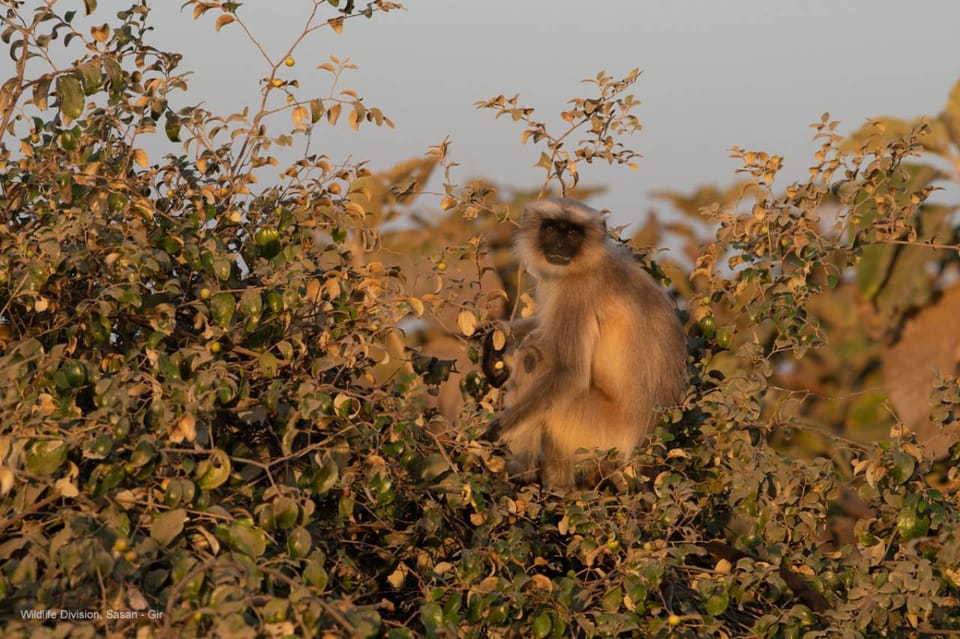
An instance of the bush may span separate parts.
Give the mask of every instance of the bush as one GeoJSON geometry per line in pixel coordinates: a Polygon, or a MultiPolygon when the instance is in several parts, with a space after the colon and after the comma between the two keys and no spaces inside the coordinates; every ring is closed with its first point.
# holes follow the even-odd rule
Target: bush
{"type": "MultiPolygon", "coordinates": [[[[927,202],[942,174],[925,157],[960,152],[960,83],[943,115],[911,123],[880,119],[845,139],[826,115],[814,128],[823,143],[808,181],[776,188],[780,157],[735,148],[746,180],[726,193],[666,194],[690,219],[672,226],[684,247],[678,259],[644,260],[687,301],[693,384],[684,405],[668,414],[635,463],[590,489],[559,496],[506,480],[501,450],[477,439],[498,399],[470,366],[475,337],[521,289],[509,275],[505,223],[532,194],[505,195],[483,180],[456,186],[446,142],[386,172],[336,165],[306,144],[322,126],[393,125],[385,115],[338,85],[350,63],[334,58],[324,65],[339,97],[305,97],[278,73],[296,47],[268,61],[259,111],[222,116],[178,103],[187,84],[177,55],[149,45],[149,5],[137,3],[111,17],[86,0],[86,17],[52,3],[9,5],[2,26],[17,70],[0,88],[0,515],[0,602],[5,636],[473,636],[851,636],[960,631],[960,548],[954,453],[929,454],[920,428],[880,413],[889,355],[911,344],[911,322],[949,314],[958,241],[948,205],[927,202]],[[422,228],[387,232],[380,227],[404,209],[424,208],[422,187],[437,166],[444,172],[444,194],[422,228]],[[436,396],[460,385],[454,428],[436,396]],[[696,230],[705,220],[716,229],[716,241],[703,244],[696,230]],[[171,152],[151,161],[161,127],[171,152]],[[848,319],[854,307],[866,308],[867,328],[848,319]]],[[[620,139],[638,128],[627,91],[639,75],[597,75],[590,97],[574,99],[559,133],[537,120],[533,109],[499,96],[478,104],[523,123],[522,141],[543,144],[544,187],[585,198],[576,167],[597,160],[627,165],[635,155],[620,139]]],[[[918,380],[924,398],[935,395],[927,426],[951,425],[959,398],[956,379],[918,380]]],[[[361,10],[332,0],[299,35],[398,7],[379,0],[361,10]]],[[[236,3],[189,1],[196,19],[216,15],[216,30],[243,20],[236,3]]],[[[634,239],[648,247],[669,230],[654,221],[634,239]]]]}

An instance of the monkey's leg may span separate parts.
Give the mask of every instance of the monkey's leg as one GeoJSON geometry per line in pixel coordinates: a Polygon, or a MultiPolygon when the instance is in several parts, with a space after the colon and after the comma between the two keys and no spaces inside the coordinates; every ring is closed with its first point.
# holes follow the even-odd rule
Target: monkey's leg
{"type": "Polygon", "coordinates": [[[518,425],[510,430],[501,433],[500,439],[507,445],[510,453],[507,464],[507,471],[512,480],[523,482],[530,482],[536,480],[541,461],[541,447],[543,424],[539,421],[529,421],[518,425]]]}

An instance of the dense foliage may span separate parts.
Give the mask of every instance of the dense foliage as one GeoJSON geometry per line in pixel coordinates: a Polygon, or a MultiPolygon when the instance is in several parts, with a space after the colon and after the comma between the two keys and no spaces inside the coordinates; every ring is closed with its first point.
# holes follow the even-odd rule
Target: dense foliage
{"type": "MultiPolygon", "coordinates": [[[[954,371],[958,234],[951,205],[934,193],[960,167],[960,83],[942,115],[910,122],[879,118],[845,138],[826,114],[813,128],[822,144],[806,182],[779,185],[780,156],[734,148],[745,180],[728,189],[664,195],[678,210],[675,224],[652,221],[631,240],[640,250],[671,240],[678,252],[641,256],[654,274],[677,290],[688,320],[692,385],[684,405],[668,413],[633,467],[614,472],[596,487],[563,495],[509,482],[498,447],[477,439],[499,400],[475,369],[477,338],[491,322],[530,302],[510,263],[510,223],[531,193],[508,194],[481,180],[458,186],[445,140],[421,157],[374,174],[363,164],[339,164],[313,149],[324,126],[393,126],[389,118],[340,84],[352,65],[335,57],[313,71],[331,78],[327,96],[302,96],[294,54],[303,37],[332,34],[398,5],[306,0],[313,12],[286,52],[265,55],[260,104],[226,117],[189,104],[179,56],[151,45],[147,1],[113,14],[95,2],[3,2],[2,37],[16,66],[0,88],[0,618],[4,637],[120,636],[873,637],[960,632],[960,538],[954,422],[960,394],[954,371]],[[406,229],[385,231],[383,223],[416,211],[406,229]],[[423,192],[436,169],[443,173],[443,194],[423,192]],[[928,370],[946,354],[940,377],[928,370]]],[[[629,164],[635,156],[621,138],[637,130],[632,71],[620,80],[600,72],[560,116],[569,128],[555,132],[514,96],[477,103],[523,125],[522,141],[536,145],[547,191],[590,197],[576,170],[585,163],[629,164]]],[[[236,3],[186,1],[195,18],[256,36],[236,3]]]]}

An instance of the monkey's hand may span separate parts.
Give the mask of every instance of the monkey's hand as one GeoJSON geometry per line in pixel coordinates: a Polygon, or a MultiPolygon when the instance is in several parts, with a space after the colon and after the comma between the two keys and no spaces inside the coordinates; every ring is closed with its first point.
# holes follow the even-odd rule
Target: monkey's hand
{"type": "Polygon", "coordinates": [[[497,441],[500,437],[501,433],[501,425],[499,419],[496,419],[490,423],[487,429],[482,436],[482,439],[493,442],[497,441]]]}
{"type": "Polygon", "coordinates": [[[481,369],[491,386],[499,388],[506,382],[510,375],[510,370],[503,359],[507,348],[505,335],[503,331],[497,328],[488,332],[484,337],[482,349],[481,369]]]}

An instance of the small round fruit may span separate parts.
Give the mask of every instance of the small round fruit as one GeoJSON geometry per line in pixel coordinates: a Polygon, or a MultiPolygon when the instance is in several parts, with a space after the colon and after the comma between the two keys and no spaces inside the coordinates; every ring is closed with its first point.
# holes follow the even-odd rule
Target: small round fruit
{"type": "Polygon", "coordinates": [[[260,228],[255,234],[255,244],[257,248],[257,252],[262,256],[269,259],[275,256],[280,252],[282,247],[280,240],[279,231],[275,228],[260,228]]]}
{"type": "Polygon", "coordinates": [[[80,360],[69,360],[64,362],[61,366],[64,376],[69,385],[74,388],[82,386],[87,381],[87,374],[86,369],[80,360]]]}
{"type": "Polygon", "coordinates": [[[716,338],[716,342],[719,347],[723,349],[728,349],[731,347],[733,338],[733,329],[730,327],[722,327],[717,330],[716,338]]]}
{"type": "Polygon", "coordinates": [[[66,130],[61,133],[59,137],[61,147],[69,152],[77,149],[77,136],[72,130],[66,130]]]}
{"type": "Polygon", "coordinates": [[[709,339],[713,338],[716,333],[716,322],[713,316],[707,315],[700,319],[699,324],[700,330],[704,337],[709,339]]]}
{"type": "Polygon", "coordinates": [[[281,79],[277,78],[273,80],[272,84],[274,88],[279,88],[283,86],[283,82],[281,79]]]}
{"type": "Polygon", "coordinates": [[[199,295],[202,300],[206,300],[210,298],[211,294],[211,290],[206,287],[204,287],[199,290],[199,295]]]}
{"type": "Polygon", "coordinates": [[[105,456],[112,450],[114,443],[113,437],[103,434],[105,435],[100,435],[94,440],[93,451],[96,455],[105,456]]]}
{"type": "Polygon", "coordinates": [[[113,549],[119,553],[123,553],[127,551],[129,547],[129,544],[127,540],[122,538],[119,538],[114,541],[113,549]]]}
{"type": "Polygon", "coordinates": [[[283,309],[283,297],[278,291],[270,291],[266,293],[266,305],[270,312],[274,314],[280,313],[283,309]]]}
{"type": "Polygon", "coordinates": [[[668,616],[667,622],[670,626],[675,627],[679,625],[681,621],[680,617],[676,614],[672,614],[668,616]]]}
{"type": "Polygon", "coordinates": [[[284,63],[287,67],[291,67],[295,65],[295,61],[293,57],[289,56],[287,56],[284,61],[284,63]]]}
{"type": "Polygon", "coordinates": [[[442,261],[437,263],[436,267],[439,272],[443,272],[446,271],[448,266],[446,262],[442,261]]]}

